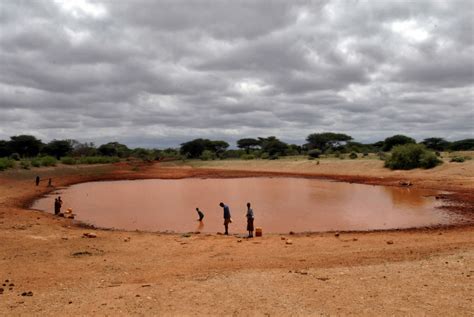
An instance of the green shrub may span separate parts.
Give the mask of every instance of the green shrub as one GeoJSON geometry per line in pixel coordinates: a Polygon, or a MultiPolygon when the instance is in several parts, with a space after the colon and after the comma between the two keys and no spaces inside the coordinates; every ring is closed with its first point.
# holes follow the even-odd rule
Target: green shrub
{"type": "Polygon", "coordinates": [[[21,160],[20,163],[20,167],[23,169],[30,169],[30,162],[28,160],[24,159],[25,160],[21,160]]]}
{"type": "MultiPolygon", "coordinates": [[[[226,150],[223,154],[222,152],[222,157],[225,158],[231,158],[235,159],[242,158],[243,155],[247,154],[244,150],[240,150],[232,149],[230,150],[226,150]]],[[[256,155],[252,153],[254,156],[256,155]]]]}
{"type": "Polygon", "coordinates": [[[318,149],[313,149],[309,151],[308,152],[308,156],[312,158],[319,158],[322,153],[322,151],[318,149]]]}
{"type": "Polygon", "coordinates": [[[450,162],[456,162],[461,163],[465,162],[465,158],[463,157],[456,156],[456,157],[451,158],[450,162]]]}
{"type": "Polygon", "coordinates": [[[427,150],[426,152],[421,155],[420,160],[420,167],[425,169],[429,169],[437,166],[438,165],[442,163],[442,161],[432,152],[427,150]]]}
{"type": "Polygon", "coordinates": [[[76,160],[72,157],[62,157],[61,159],[61,163],[64,164],[68,165],[72,165],[76,164],[76,160]]]}
{"type": "Polygon", "coordinates": [[[251,154],[245,154],[239,157],[243,160],[252,160],[256,158],[255,155],[251,154]]]}
{"type": "Polygon", "coordinates": [[[0,158],[0,171],[2,171],[9,168],[13,168],[15,165],[15,164],[14,160],[7,158],[0,158]]]}
{"type": "Polygon", "coordinates": [[[264,152],[263,152],[260,157],[262,159],[269,159],[270,155],[268,153],[264,152]]]}
{"type": "Polygon", "coordinates": [[[56,166],[57,162],[56,158],[55,158],[51,156],[45,156],[41,158],[41,165],[44,166],[56,166]]]}
{"type": "Polygon", "coordinates": [[[399,145],[394,147],[392,153],[390,157],[386,159],[385,163],[385,167],[392,169],[400,169],[407,170],[421,167],[422,168],[432,168],[443,162],[439,160],[433,152],[427,150],[425,146],[421,144],[406,144],[404,145],[399,145]]]}
{"type": "Polygon", "coordinates": [[[350,153],[349,158],[352,159],[357,159],[358,157],[358,156],[355,152],[351,152],[353,153],[350,153]]]}
{"type": "Polygon", "coordinates": [[[386,152],[378,152],[377,155],[380,160],[386,160],[387,156],[385,153],[386,152]]]}
{"type": "Polygon", "coordinates": [[[76,164],[104,164],[115,163],[120,161],[120,158],[113,156],[90,156],[86,157],[80,157],[76,164]]]}
{"type": "Polygon", "coordinates": [[[205,161],[210,160],[214,160],[216,157],[215,153],[212,153],[214,152],[208,150],[204,150],[201,155],[200,158],[201,160],[205,161]]]}
{"type": "Polygon", "coordinates": [[[41,165],[41,160],[39,158],[35,158],[31,160],[31,165],[34,167],[40,167],[41,165]]]}

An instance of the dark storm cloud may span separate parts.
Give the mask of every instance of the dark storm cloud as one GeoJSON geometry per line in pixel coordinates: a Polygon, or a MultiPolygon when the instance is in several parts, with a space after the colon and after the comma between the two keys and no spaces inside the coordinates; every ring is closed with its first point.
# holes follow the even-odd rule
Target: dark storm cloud
{"type": "Polygon", "coordinates": [[[307,133],[326,131],[336,131],[350,134],[360,141],[375,141],[396,133],[405,133],[417,138],[440,136],[455,139],[473,136],[474,64],[474,4],[470,1],[230,1],[150,1],[37,0],[33,1],[4,1],[0,6],[0,140],[19,133],[33,134],[45,140],[56,138],[72,138],[99,143],[117,139],[133,146],[173,146],[194,137],[222,138],[232,142],[242,137],[277,135],[288,142],[303,143],[307,133]]]}

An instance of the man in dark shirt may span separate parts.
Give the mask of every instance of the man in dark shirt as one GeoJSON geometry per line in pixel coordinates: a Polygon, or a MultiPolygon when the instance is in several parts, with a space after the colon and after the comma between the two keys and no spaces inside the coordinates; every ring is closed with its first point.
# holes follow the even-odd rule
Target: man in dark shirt
{"type": "Polygon", "coordinates": [[[229,207],[222,202],[219,204],[223,209],[224,222],[225,230],[225,235],[228,235],[228,226],[230,222],[231,224],[231,216],[229,207]]]}

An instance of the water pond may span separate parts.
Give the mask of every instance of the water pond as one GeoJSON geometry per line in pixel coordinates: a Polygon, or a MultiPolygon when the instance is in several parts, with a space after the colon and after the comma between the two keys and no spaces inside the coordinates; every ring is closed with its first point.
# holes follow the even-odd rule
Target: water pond
{"type": "Polygon", "coordinates": [[[243,233],[246,229],[246,203],[251,201],[255,216],[255,226],[263,228],[264,232],[280,233],[313,231],[346,230],[368,230],[416,227],[451,223],[457,220],[456,216],[440,208],[441,202],[435,199],[436,191],[394,187],[364,185],[302,178],[276,177],[257,178],[207,179],[190,178],[177,180],[155,179],[147,180],[91,182],[74,185],[37,200],[31,208],[50,212],[54,211],[54,198],[60,194],[64,202],[63,209],[72,208],[77,220],[100,227],[132,230],[185,232],[196,231],[216,233],[223,230],[223,212],[219,205],[221,201],[229,205],[233,221],[230,227],[230,233],[243,233]],[[205,215],[203,222],[197,221],[196,206],[202,210],[205,215]]]}

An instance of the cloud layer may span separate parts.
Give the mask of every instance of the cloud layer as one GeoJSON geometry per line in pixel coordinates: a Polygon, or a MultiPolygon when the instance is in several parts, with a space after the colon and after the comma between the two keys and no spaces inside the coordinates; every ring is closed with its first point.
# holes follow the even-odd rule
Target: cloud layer
{"type": "Polygon", "coordinates": [[[264,1],[157,1],[147,0],[125,1],[55,1],[4,1],[0,6],[0,140],[22,133],[33,134],[46,141],[56,138],[72,138],[100,143],[117,139],[132,146],[170,147],[195,137],[221,138],[230,141],[243,137],[276,135],[289,142],[302,143],[309,133],[327,131],[346,132],[362,142],[376,141],[397,133],[404,133],[419,139],[435,136],[457,139],[474,136],[474,5],[472,1],[264,1]]]}

